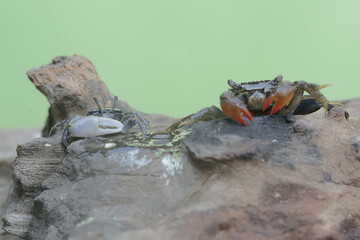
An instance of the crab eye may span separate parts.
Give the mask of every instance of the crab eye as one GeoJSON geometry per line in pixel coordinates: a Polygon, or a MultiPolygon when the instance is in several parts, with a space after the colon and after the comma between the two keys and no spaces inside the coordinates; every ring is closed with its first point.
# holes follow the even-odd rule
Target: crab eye
{"type": "Polygon", "coordinates": [[[277,82],[281,82],[283,80],[283,76],[282,75],[278,75],[274,80],[277,82]]]}
{"type": "Polygon", "coordinates": [[[233,88],[237,88],[242,89],[241,85],[238,84],[233,81],[234,80],[229,79],[228,81],[228,85],[233,88]]]}

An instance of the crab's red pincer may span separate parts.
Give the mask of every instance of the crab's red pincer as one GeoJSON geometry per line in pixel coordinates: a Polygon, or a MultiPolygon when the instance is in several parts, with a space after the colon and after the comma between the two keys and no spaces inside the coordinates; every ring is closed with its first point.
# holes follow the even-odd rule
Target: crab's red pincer
{"type": "Polygon", "coordinates": [[[246,126],[247,124],[244,118],[242,117],[244,116],[250,120],[252,123],[253,119],[251,114],[247,109],[246,105],[237,98],[235,96],[232,92],[224,92],[220,97],[220,104],[223,111],[226,115],[235,120],[246,126]]]}
{"type": "Polygon", "coordinates": [[[269,96],[266,100],[263,106],[263,111],[265,111],[272,102],[276,102],[275,103],[271,110],[270,115],[274,114],[287,105],[293,98],[295,91],[295,90],[292,86],[288,85],[284,85],[276,89],[275,93],[271,93],[269,96]]]}

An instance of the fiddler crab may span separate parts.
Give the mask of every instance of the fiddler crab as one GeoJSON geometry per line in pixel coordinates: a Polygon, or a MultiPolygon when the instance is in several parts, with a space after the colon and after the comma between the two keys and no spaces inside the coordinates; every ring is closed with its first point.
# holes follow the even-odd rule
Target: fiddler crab
{"type": "Polygon", "coordinates": [[[70,119],[64,120],[54,125],[51,129],[49,135],[50,136],[53,131],[60,126],[65,125],[62,132],[61,141],[66,147],[70,145],[67,141],[67,137],[91,137],[98,136],[123,132],[133,127],[137,124],[140,128],[142,132],[142,140],[146,140],[146,130],[149,124],[147,120],[136,112],[125,112],[115,107],[119,97],[115,96],[112,108],[102,108],[97,98],[94,97],[94,100],[99,109],[90,111],[84,116],[76,116],[70,119]]]}
{"type": "Polygon", "coordinates": [[[312,103],[305,105],[305,114],[318,110],[322,105],[325,110],[325,116],[332,104],[342,104],[338,103],[329,102],[320,90],[331,85],[328,84],[319,85],[302,81],[297,81],[293,82],[283,81],[282,74],[271,80],[257,81],[238,84],[231,80],[228,80],[228,84],[232,88],[220,95],[220,104],[223,111],[227,116],[237,121],[246,126],[247,124],[243,117],[247,118],[252,122],[253,120],[252,116],[273,114],[290,115],[294,113],[300,105],[306,96],[303,96],[304,90],[309,94],[308,99],[313,99],[312,103]],[[310,104],[315,104],[320,105],[319,107],[315,107],[310,104]]]}

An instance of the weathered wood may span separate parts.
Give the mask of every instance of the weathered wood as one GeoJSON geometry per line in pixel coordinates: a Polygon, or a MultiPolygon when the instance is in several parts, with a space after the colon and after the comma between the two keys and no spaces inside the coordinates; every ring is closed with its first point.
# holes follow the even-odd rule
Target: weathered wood
{"type": "MultiPolygon", "coordinates": [[[[51,63],[40,67],[29,70],[27,74],[29,78],[40,92],[44,94],[50,103],[49,114],[44,128],[42,132],[43,137],[47,137],[50,129],[54,124],[62,120],[71,118],[76,115],[85,115],[89,110],[98,109],[94,101],[94,97],[97,97],[102,106],[112,106],[113,96],[110,92],[105,84],[98,75],[93,64],[87,59],[81,56],[75,55],[71,57],[65,57],[63,56],[54,58],[51,63]]],[[[126,111],[134,111],[126,102],[119,100],[117,107],[126,111]]]]}

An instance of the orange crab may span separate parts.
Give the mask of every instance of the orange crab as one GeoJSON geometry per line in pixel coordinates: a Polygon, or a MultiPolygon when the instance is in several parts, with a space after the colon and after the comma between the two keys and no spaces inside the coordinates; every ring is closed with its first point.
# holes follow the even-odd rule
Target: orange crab
{"type": "Polygon", "coordinates": [[[223,111],[227,116],[237,121],[246,126],[247,124],[243,117],[248,118],[252,123],[253,119],[252,116],[261,115],[270,115],[274,114],[291,115],[297,108],[302,100],[306,98],[303,94],[305,90],[310,96],[306,97],[315,99],[320,106],[324,106],[326,115],[329,108],[329,104],[337,104],[335,103],[330,103],[320,91],[322,89],[330,85],[329,84],[321,85],[299,81],[294,82],[282,81],[283,77],[280,75],[273,80],[257,81],[238,84],[231,80],[228,80],[228,84],[232,88],[220,95],[220,104],[223,111]]]}

